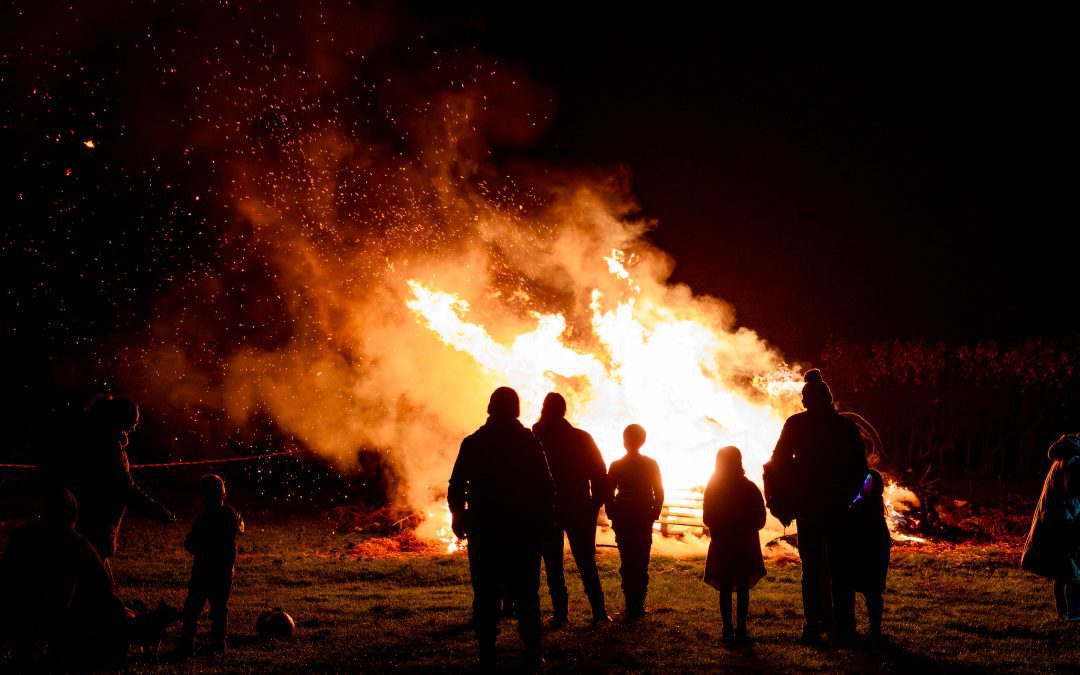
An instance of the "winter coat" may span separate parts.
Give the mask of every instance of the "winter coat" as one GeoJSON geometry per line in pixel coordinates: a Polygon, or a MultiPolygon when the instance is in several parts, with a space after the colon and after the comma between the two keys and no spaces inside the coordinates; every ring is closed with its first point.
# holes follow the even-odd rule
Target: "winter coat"
{"type": "Polygon", "coordinates": [[[664,501],[664,492],[660,470],[655,460],[640,454],[629,454],[613,462],[608,470],[608,493],[610,497],[607,506],[607,513],[616,528],[621,522],[654,521],[660,516],[664,501]]]}
{"type": "Polygon", "coordinates": [[[858,427],[831,407],[809,410],[793,415],[786,421],[765,473],[765,490],[770,508],[781,522],[789,523],[792,518],[817,521],[838,521],[859,491],[868,471],[865,449],[858,427]]]}
{"type": "Polygon", "coordinates": [[[1022,568],[1047,578],[1080,585],[1080,439],[1074,436],[1065,436],[1050,447],[1048,454],[1052,464],[1044,483],[1043,489],[1036,507],[1021,560],[1022,568]]]}
{"type": "Polygon", "coordinates": [[[766,574],[758,532],[764,527],[766,518],[764,499],[757,487],[743,475],[722,478],[714,475],[704,493],[703,518],[711,537],[703,581],[722,592],[733,592],[741,583],[751,588],[766,574]]]}
{"type": "Polygon", "coordinates": [[[850,579],[854,591],[865,593],[881,592],[885,590],[892,543],[886,519],[883,495],[883,479],[878,472],[872,470],[868,473],[871,479],[867,488],[849,508],[847,544],[849,548],[846,554],[850,568],[850,579]]]}
{"type": "Polygon", "coordinates": [[[146,494],[133,480],[127,455],[118,438],[110,434],[92,433],[88,441],[75,451],[63,453],[50,467],[52,481],[72,492],[79,504],[79,516],[76,527],[77,531],[87,537],[103,560],[110,558],[116,551],[118,534],[122,520],[128,508],[142,516],[165,523],[172,522],[173,516],[166,508],[146,494]]]}
{"type": "Polygon", "coordinates": [[[185,549],[194,555],[192,578],[211,579],[232,578],[236,554],[236,538],[244,532],[244,523],[239,513],[231,506],[223,505],[207,508],[197,517],[184,543],[185,549]]]}
{"type": "Polygon", "coordinates": [[[35,521],[16,528],[9,537],[0,564],[0,601],[4,606],[1,614],[8,630],[30,636],[41,636],[82,626],[102,625],[114,619],[122,610],[122,602],[115,596],[111,577],[89,541],[70,527],[42,521],[35,521]]]}
{"type": "Polygon", "coordinates": [[[517,420],[489,417],[486,423],[462,442],[449,483],[447,499],[450,510],[463,526],[467,536],[492,534],[503,537],[537,538],[551,531],[554,521],[554,487],[541,445],[534,435],[517,420]]]}
{"type": "Polygon", "coordinates": [[[556,518],[561,524],[582,520],[596,520],[597,513],[607,499],[607,467],[597,446],[590,434],[574,427],[564,418],[542,419],[533,426],[533,432],[542,445],[554,483],[556,496],[555,501],[556,518]]]}

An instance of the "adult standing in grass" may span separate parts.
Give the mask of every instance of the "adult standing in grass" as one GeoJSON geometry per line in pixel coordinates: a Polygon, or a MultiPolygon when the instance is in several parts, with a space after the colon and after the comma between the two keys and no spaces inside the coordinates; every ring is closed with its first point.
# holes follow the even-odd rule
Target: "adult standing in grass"
{"type": "Polygon", "coordinates": [[[613,462],[608,472],[609,488],[612,497],[608,505],[608,514],[612,521],[621,562],[620,571],[626,606],[626,617],[632,620],[646,615],[645,602],[648,585],[648,566],[651,551],[653,524],[660,515],[664,500],[664,492],[660,470],[656,461],[640,453],[646,439],[646,430],[638,424],[630,424],[623,433],[626,456],[613,462]]]}
{"type": "Polygon", "coordinates": [[[139,408],[132,400],[110,394],[103,394],[95,397],[86,409],[84,436],[55,456],[47,468],[57,486],[70,490],[78,501],[80,512],[76,530],[88,539],[111,574],[110,559],[116,551],[119,531],[124,515],[129,508],[140,515],[169,525],[177,520],[169,510],[146,494],[135,482],[131,474],[126,448],[131,434],[139,423],[139,408]]]}
{"type": "Polygon", "coordinates": [[[1057,613],[1061,619],[1080,622],[1080,435],[1064,435],[1049,448],[1048,455],[1052,463],[1034,514],[1021,561],[1021,567],[1053,581],[1057,613]]]}
{"type": "Polygon", "coordinates": [[[519,422],[520,405],[517,393],[508,387],[499,387],[490,397],[487,422],[463,441],[449,482],[448,502],[452,515],[452,528],[458,538],[467,540],[473,594],[473,625],[479,645],[481,667],[490,668],[496,664],[496,642],[502,587],[508,588],[514,600],[520,635],[525,647],[526,670],[541,666],[541,627],[539,594],[542,542],[553,526],[554,487],[541,445],[532,432],[519,422]]]}
{"type": "Polygon", "coordinates": [[[802,563],[802,588],[805,624],[801,640],[808,644],[819,644],[828,601],[823,591],[830,588],[837,642],[843,643],[855,641],[854,596],[846,543],[848,537],[847,510],[860,490],[868,471],[865,449],[858,427],[836,411],[830,389],[816,368],[805,373],[802,400],[806,410],[788,417],[765,473],[767,497],[775,515],[783,522],[797,521],[799,552],[802,563]]]}
{"type": "Polygon", "coordinates": [[[593,623],[602,623],[610,620],[607,614],[604,595],[595,559],[596,553],[595,537],[598,512],[606,499],[607,467],[596,444],[590,434],[572,426],[566,418],[567,403],[561,394],[551,392],[545,397],[539,421],[533,426],[533,432],[541,442],[556,487],[555,524],[545,542],[543,556],[553,607],[552,627],[561,627],[568,622],[568,596],[563,569],[564,533],[579,571],[591,607],[593,623]]]}

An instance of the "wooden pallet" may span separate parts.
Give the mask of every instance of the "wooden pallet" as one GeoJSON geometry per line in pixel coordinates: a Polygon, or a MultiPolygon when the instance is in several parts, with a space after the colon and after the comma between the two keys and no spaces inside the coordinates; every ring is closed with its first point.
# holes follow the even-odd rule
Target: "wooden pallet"
{"type": "Polygon", "coordinates": [[[691,490],[676,490],[667,494],[668,499],[662,508],[661,513],[657,521],[659,531],[662,536],[678,536],[688,532],[700,536],[704,535],[706,529],[703,520],[703,493],[691,490]]]}

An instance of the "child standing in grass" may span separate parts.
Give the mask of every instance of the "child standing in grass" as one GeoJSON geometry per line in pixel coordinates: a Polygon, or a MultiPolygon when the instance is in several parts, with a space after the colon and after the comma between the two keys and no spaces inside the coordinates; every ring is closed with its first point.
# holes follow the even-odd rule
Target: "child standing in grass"
{"type": "Polygon", "coordinates": [[[743,643],[748,640],[746,624],[749,602],[749,591],[766,574],[758,534],[765,524],[766,517],[764,500],[758,487],[745,477],[740,450],[733,446],[726,446],[717,451],[715,471],[704,493],[703,518],[711,537],[703,581],[720,591],[720,606],[723,625],[723,639],[726,644],[743,643]],[[736,597],[736,623],[732,621],[732,592],[736,597]]]}
{"type": "Polygon", "coordinates": [[[646,613],[645,606],[648,583],[648,566],[651,551],[653,524],[660,515],[665,500],[660,471],[656,461],[640,453],[646,439],[645,428],[632,423],[623,432],[626,456],[611,463],[608,474],[610,500],[607,507],[607,514],[611,518],[621,561],[620,572],[628,619],[642,618],[646,613]]]}
{"type": "Polygon", "coordinates": [[[1025,545],[1021,563],[1022,568],[1053,580],[1057,614],[1062,620],[1080,621],[1080,435],[1064,435],[1049,448],[1048,455],[1052,463],[1033,517],[1033,521],[1025,545]]]}
{"type": "Polygon", "coordinates": [[[225,502],[226,492],[223,480],[217,475],[209,474],[202,477],[198,484],[198,493],[203,509],[185,540],[184,546],[194,557],[188,593],[183,612],[184,618],[179,653],[190,656],[194,650],[198,619],[206,603],[209,602],[212,626],[211,635],[211,650],[219,652],[226,650],[226,640],[228,611],[227,606],[231,590],[236,552],[236,537],[244,531],[244,523],[239,513],[225,502]]]}
{"type": "Polygon", "coordinates": [[[883,592],[885,588],[891,552],[891,538],[886,521],[883,494],[883,479],[880,473],[872,469],[868,473],[862,489],[849,509],[851,532],[848,540],[852,548],[850,558],[852,583],[855,591],[863,594],[867,608],[870,640],[882,639],[883,592]]]}

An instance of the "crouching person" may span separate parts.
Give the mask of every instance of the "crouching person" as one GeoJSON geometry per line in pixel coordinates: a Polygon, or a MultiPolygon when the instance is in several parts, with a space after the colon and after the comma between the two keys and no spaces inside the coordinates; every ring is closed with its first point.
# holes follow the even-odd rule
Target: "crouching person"
{"type": "Polygon", "coordinates": [[[17,670],[33,669],[34,643],[43,642],[46,647],[47,669],[60,671],[111,669],[121,665],[127,653],[124,605],[114,592],[111,576],[88,539],[74,530],[79,510],[77,501],[68,490],[58,490],[45,499],[40,518],[15,529],[9,537],[0,565],[0,612],[5,633],[14,641],[17,670]]]}
{"type": "Polygon", "coordinates": [[[1052,463],[1033,517],[1033,521],[1026,541],[1021,562],[1023,568],[1053,581],[1056,610],[1061,620],[1080,621],[1080,435],[1064,435],[1049,448],[1048,455],[1052,463]]]}
{"type": "Polygon", "coordinates": [[[209,602],[211,623],[211,650],[217,652],[226,650],[228,610],[227,606],[231,590],[236,552],[236,537],[244,532],[244,523],[239,513],[225,502],[226,492],[223,480],[217,475],[209,474],[199,479],[198,493],[203,509],[185,540],[185,549],[194,556],[188,593],[183,612],[183,628],[178,653],[183,656],[190,656],[194,651],[198,620],[204,606],[209,602]]]}

